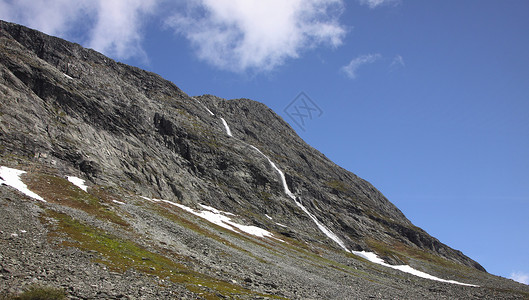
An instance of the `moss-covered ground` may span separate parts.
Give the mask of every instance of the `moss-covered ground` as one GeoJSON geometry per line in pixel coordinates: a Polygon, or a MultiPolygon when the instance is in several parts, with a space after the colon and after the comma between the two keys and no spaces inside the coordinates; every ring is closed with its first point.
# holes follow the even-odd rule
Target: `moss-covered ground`
{"type": "Polygon", "coordinates": [[[47,210],[45,217],[56,220],[55,225],[50,225],[52,236],[58,237],[62,236],[69,238],[61,242],[62,246],[78,248],[85,251],[95,251],[99,254],[96,262],[104,264],[110,269],[117,272],[124,272],[130,269],[162,279],[183,285],[194,293],[199,293],[206,299],[217,299],[219,294],[228,297],[237,297],[237,295],[254,296],[264,296],[234,284],[216,279],[204,274],[195,271],[178,260],[178,256],[168,257],[148,250],[135,242],[117,237],[97,228],[92,227],[82,223],[63,213],[47,210]]]}

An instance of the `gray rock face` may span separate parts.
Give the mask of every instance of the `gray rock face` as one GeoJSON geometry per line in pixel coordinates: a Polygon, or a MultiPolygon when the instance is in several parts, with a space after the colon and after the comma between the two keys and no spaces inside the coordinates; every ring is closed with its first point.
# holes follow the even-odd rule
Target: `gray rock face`
{"type": "MultiPolygon", "coordinates": [[[[440,242],[412,224],[400,211],[369,183],[335,164],[302,140],[284,120],[263,104],[247,99],[226,100],[210,95],[190,97],[172,83],[155,74],[116,62],[94,51],[14,24],[0,22],[0,148],[2,165],[53,169],[55,173],[75,175],[88,180],[90,185],[105,187],[118,191],[120,195],[133,195],[164,199],[192,207],[204,204],[238,215],[245,224],[258,226],[304,244],[338,253],[342,249],[321,231],[310,217],[287,195],[278,172],[263,155],[252,147],[256,147],[283,171],[289,189],[300,203],[326,227],[333,231],[350,250],[367,250],[376,252],[389,263],[418,262],[411,257],[394,255],[384,249],[398,245],[409,253],[415,251],[479,271],[488,276],[478,263],[440,242]],[[221,118],[225,119],[233,134],[228,136],[221,118]]],[[[255,287],[256,278],[273,276],[269,269],[267,275],[252,271],[239,282],[255,287]]],[[[277,289],[285,283],[278,279],[262,285],[261,291],[277,289]]],[[[135,211],[126,211],[140,229],[140,215],[135,211]]],[[[284,292],[286,297],[297,298],[290,290],[284,292]]],[[[310,297],[310,293],[300,292],[299,298],[310,297]]],[[[206,265],[207,260],[202,253],[199,259],[206,265]]]]}

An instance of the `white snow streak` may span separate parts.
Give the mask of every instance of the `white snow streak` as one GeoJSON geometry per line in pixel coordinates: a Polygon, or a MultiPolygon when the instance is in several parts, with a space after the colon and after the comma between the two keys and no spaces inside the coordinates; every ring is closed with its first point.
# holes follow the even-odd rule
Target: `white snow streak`
{"type": "MultiPolygon", "coordinates": [[[[388,264],[382,259],[372,252],[360,251],[349,251],[343,242],[339,237],[326,227],[302,204],[290,190],[287,184],[286,179],[284,174],[270,158],[253,145],[248,145],[267,159],[272,168],[279,174],[284,190],[285,194],[295,202],[297,206],[301,209],[310,217],[320,230],[329,238],[335,242],[343,249],[356,255],[364,258],[374,263],[391,268],[423,278],[442,282],[461,285],[465,286],[480,287],[476,285],[468,284],[452,280],[445,280],[415,269],[408,265],[392,265],[388,264]]],[[[226,216],[228,214],[233,215],[233,214],[220,211],[212,207],[204,205],[200,205],[206,211],[197,211],[186,206],[169,201],[153,199],[142,197],[147,200],[157,202],[161,201],[178,207],[200,217],[229,230],[237,232],[235,228],[241,231],[260,237],[269,237],[277,239],[270,232],[255,226],[248,226],[235,223],[230,218],[226,216]]],[[[221,120],[226,130],[227,134],[231,137],[232,133],[226,121],[221,116],[221,120]]],[[[277,222],[276,224],[283,227],[288,227],[277,222]]],[[[265,215],[268,219],[272,220],[272,217],[265,215]]],[[[214,115],[207,107],[210,114],[214,115]]]]}
{"type": "Polygon", "coordinates": [[[221,214],[235,216],[235,214],[228,212],[221,211],[214,208],[213,207],[201,204],[199,204],[203,209],[211,211],[218,214],[221,214]]]}
{"type": "MultiPolygon", "coordinates": [[[[337,243],[342,248],[346,251],[349,251],[341,239],[330,230],[325,227],[322,223],[299,202],[293,193],[289,189],[283,172],[264,154],[260,150],[251,144],[250,146],[257,151],[267,159],[272,167],[278,172],[286,194],[295,201],[296,205],[302,209],[313,221],[322,232],[328,237],[337,243]]],[[[386,263],[374,253],[363,251],[362,252],[356,251],[350,251],[352,253],[362,257],[374,263],[395,269],[420,277],[432,280],[449,283],[467,286],[472,286],[476,287],[476,285],[467,284],[451,280],[445,280],[420,271],[412,268],[411,266],[405,265],[397,265],[399,266],[391,265],[386,263]]]]}
{"type": "Polygon", "coordinates": [[[239,224],[231,220],[231,219],[228,215],[234,216],[234,214],[218,210],[212,207],[200,204],[201,207],[206,210],[201,211],[193,209],[184,205],[172,202],[167,200],[153,199],[141,196],[144,199],[154,202],[161,202],[169,204],[175,206],[179,208],[195,215],[221,227],[238,233],[242,232],[259,237],[268,237],[273,238],[277,240],[282,241],[282,240],[275,238],[272,233],[264,229],[255,226],[245,225],[239,224]]]}
{"type": "Polygon", "coordinates": [[[414,269],[408,265],[392,265],[385,263],[383,259],[379,258],[376,254],[372,252],[360,251],[351,251],[351,253],[364,258],[374,263],[398,270],[407,273],[423,278],[437,281],[465,286],[478,287],[477,285],[467,284],[452,280],[447,280],[439,278],[421,271],[414,269]]]}
{"type": "Polygon", "coordinates": [[[232,136],[233,136],[229,127],[227,123],[224,118],[220,117],[222,118],[220,118],[226,130],[227,135],[231,137],[232,136]]]}
{"type": "Polygon", "coordinates": [[[337,243],[341,247],[345,250],[348,251],[344,243],[340,240],[338,236],[328,229],[311,213],[297,200],[295,195],[289,190],[285,177],[284,173],[263,153],[259,149],[252,145],[249,146],[254,149],[266,158],[270,164],[278,173],[280,177],[285,192],[296,204],[300,208],[308,215],[322,232],[328,237],[337,243]]]}
{"type": "Polygon", "coordinates": [[[195,100],[203,106],[206,110],[206,111],[210,113],[210,115],[214,116],[214,114],[210,109],[209,111],[208,107],[203,104],[201,103],[203,102],[201,102],[194,97],[190,97],[194,100],[195,100]]]}
{"type": "Polygon", "coordinates": [[[74,176],[67,176],[68,181],[70,181],[70,182],[86,192],[87,192],[88,185],[87,187],[85,184],[85,180],[79,178],[74,176]]]}
{"type": "Polygon", "coordinates": [[[213,117],[214,115],[214,113],[206,107],[205,108],[213,117]]]}
{"type": "Polygon", "coordinates": [[[20,174],[21,175],[27,172],[24,171],[10,168],[2,166],[0,168],[0,185],[3,184],[10,186],[16,189],[22,193],[30,197],[43,202],[47,202],[44,199],[35,193],[29,190],[26,184],[24,184],[20,178],[20,174]]]}

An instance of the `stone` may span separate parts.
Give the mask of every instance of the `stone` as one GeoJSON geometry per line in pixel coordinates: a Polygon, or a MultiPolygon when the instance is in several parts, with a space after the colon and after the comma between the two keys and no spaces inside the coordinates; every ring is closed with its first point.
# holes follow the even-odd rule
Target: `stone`
{"type": "Polygon", "coordinates": [[[5,186],[0,186],[0,216],[6,216],[1,225],[4,242],[0,244],[0,293],[31,283],[34,276],[20,271],[45,270],[38,282],[63,288],[69,298],[192,299],[201,298],[198,291],[229,298],[254,299],[260,294],[295,299],[365,299],[369,297],[403,299],[453,299],[469,297],[475,288],[434,282],[370,263],[347,252],[320,230],[308,212],[337,236],[348,250],[379,251],[389,264],[413,263],[417,268],[450,278],[461,278],[484,287],[478,293],[482,299],[516,299],[528,294],[527,287],[486,273],[482,266],[462,253],[444,244],[410,222],[403,213],[367,181],[338,166],[302,140],[287,122],[264,104],[248,99],[227,100],[211,95],[191,97],[170,82],[155,74],[114,61],[92,50],[15,24],[0,21],[0,164],[28,170],[26,179],[30,185],[42,177],[53,179],[58,185],[32,185],[51,197],[47,203],[38,203],[5,186]],[[166,202],[147,200],[140,196],[165,200],[197,209],[203,204],[231,214],[235,223],[267,229],[281,241],[238,233],[213,225],[166,202]],[[73,186],[68,186],[65,176],[81,176],[90,187],[87,193],[76,194],[73,186]],[[58,215],[83,225],[92,234],[76,235],[65,227],[58,215]],[[127,199],[127,205],[116,205],[111,199],[127,199]],[[122,251],[119,257],[112,256],[110,239],[114,242],[113,251],[122,251]],[[220,117],[224,119],[232,132],[230,137],[220,117]],[[90,242],[83,239],[97,234],[102,234],[90,242]],[[197,285],[196,278],[208,278],[197,285]],[[286,194],[284,182],[293,195],[286,194]]]}

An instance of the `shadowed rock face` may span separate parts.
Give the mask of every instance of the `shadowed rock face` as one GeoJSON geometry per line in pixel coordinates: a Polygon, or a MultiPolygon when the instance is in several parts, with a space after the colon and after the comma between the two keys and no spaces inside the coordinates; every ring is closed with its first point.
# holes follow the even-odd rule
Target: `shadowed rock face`
{"type": "MultiPolygon", "coordinates": [[[[155,74],[116,62],[96,52],[15,24],[0,22],[0,162],[5,165],[48,170],[62,174],[72,174],[88,180],[89,185],[111,189],[122,197],[142,196],[163,199],[196,208],[203,204],[237,215],[243,223],[266,229],[319,253],[345,254],[341,247],[320,230],[309,213],[339,238],[348,250],[364,250],[376,252],[387,262],[394,264],[413,263],[425,270],[442,260],[489,276],[479,264],[461,253],[443,244],[413,224],[371,184],[335,164],[318,151],[306,144],[283,119],[262,103],[246,99],[225,100],[211,95],[190,97],[172,83],[155,74]],[[283,172],[287,187],[294,197],[288,196],[278,171],[272,164],[283,172]],[[222,117],[231,130],[232,136],[228,136],[222,117]]],[[[169,227],[159,216],[146,217],[130,207],[123,215],[138,233],[144,222],[162,231],[169,227]]],[[[287,291],[278,277],[271,271],[256,277],[270,277],[279,280],[261,287],[278,289],[289,298],[309,294],[288,294],[295,290],[305,290],[301,283],[287,291]]],[[[204,250],[199,242],[191,242],[198,248],[184,251],[186,256],[194,257],[207,267],[209,260],[202,252],[213,251],[213,246],[204,250]]],[[[255,272],[244,283],[255,286],[255,272]]],[[[247,263],[250,270],[258,262],[234,261],[238,264],[247,263]]],[[[341,294],[326,294],[322,291],[319,295],[340,298],[341,294]]],[[[3,190],[6,199],[15,194],[3,190]]],[[[209,245],[206,236],[199,238],[209,245]]],[[[162,234],[153,233],[159,240],[162,234]]],[[[355,263],[355,269],[363,264],[355,263]]]]}
{"type": "Polygon", "coordinates": [[[397,242],[427,250],[450,260],[483,270],[481,266],[459,252],[451,249],[412,224],[400,211],[369,183],[335,164],[318,151],[306,144],[283,119],[263,104],[247,99],[226,100],[210,95],[191,98],[173,84],[155,74],[116,62],[92,50],[9,23],[1,23],[2,55],[1,73],[2,105],[1,139],[4,153],[32,157],[41,162],[82,174],[95,183],[105,185],[115,184],[145,196],[163,198],[193,206],[203,202],[219,209],[247,216],[251,213],[253,223],[272,228],[278,227],[266,219],[265,214],[273,215],[276,222],[289,226],[288,234],[301,240],[316,241],[336,247],[285,194],[277,173],[264,157],[249,146],[254,145],[266,155],[284,172],[288,186],[302,204],[326,226],[341,238],[349,249],[369,249],[365,239],[372,239],[390,245],[397,242]],[[226,134],[220,117],[225,118],[233,133],[233,138],[226,134]]]}

